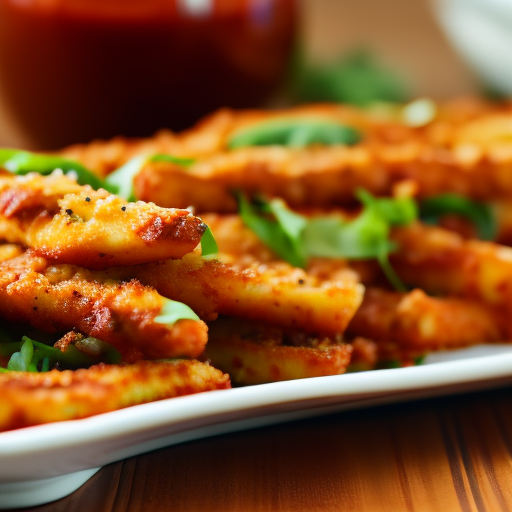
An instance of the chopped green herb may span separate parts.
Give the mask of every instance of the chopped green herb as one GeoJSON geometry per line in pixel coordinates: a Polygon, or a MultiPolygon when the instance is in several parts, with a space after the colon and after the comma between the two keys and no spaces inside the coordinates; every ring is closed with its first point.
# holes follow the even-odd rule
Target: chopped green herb
{"type": "Polygon", "coordinates": [[[166,154],[155,154],[148,159],[148,161],[153,162],[166,162],[173,163],[185,168],[190,166],[195,163],[195,159],[189,158],[178,157],[166,154]]]}
{"type": "Polygon", "coordinates": [[[60,168],[65,174],[72,173],[76,174],[78,183],[82,185],[86,184],[90,185],[93,189],[105,188],[110,191],[107,184],[93,173],[77,162],[56,156],[40,154],[17,150],[9,149],[0,149],[0,166],[13,174],[22,175],[32,172],[36,172],[43,175],[47,175],[60,168]]]}
{"type": "Polygon", "coordinates": [[[420,355],[422,356],[418,356],[414,358],[413,357],[413,362],[415,366],[418,366],[424,364],[426,357],[426,355],[420,355]]]}
{"type": "Polygon", "coordinates": [[[136,201],[133,180],[139,173],[147,162],[161,162],[163,161],[175,163],[183,167],[188,167],[195,161],[188,158],[183,158],[162,154],[157,154],[149,157],[145,156],[137,156],[133,158],[107,176],[105,181],[113,193],[126,200],[131,202],[136,201]]]}
{"type": "Polygon", "coordinates": [[[396,245],[389,239],[391,225],[407,225],[416,219],[416,206],[412,199],[375,198],[366,191],[358,191],[357,195],[363,203],[364,208],[358,216],[349,220],[332,216],[324,216],[308,219],[287,209],[282,200],[275,199],[268,202],[261,199],[254,204],[247,201],[243,195],[238,194],[239,211],[243,222],[270,248],[279,256],[293,265],[304,268],[309,257],[316,257],[358,259],[377,259],[385,275],[397,290],[406,290],[404,286],[390,265],[388,255],[396,249],[396,245]]]}
{"type": "Polygon", "coordinates": [[[307,224],[307,219],[288,210],[280,199],[275,199],[269,202],[261,199],[254,204],[248,201],[241,193],[237,197],[240,215],[244,223],[270,248],[279,256],[293,265],[299,267],[306,267],[307,257],[301,239],[302,232],[307,224]]]}
{"type": "MultiPolygon", "coordinates": [[[[102,361],[111,364],[115,364],[121,362],[121,357],[118,351],[105,342],[96,341],[102,343],[102,352],[97,354],[97,357],[87,354],[80,350],[74,345],[70,344],[64,352],[59,349],[31,339],[24,336],[20,342],[4,343],[0,343],[0,355],[4,357],[10,357],[9,363],[7,369],[11,371],[37,371],[38,364],[41,362],[41,371],[48,371],[49,367],[54,367],[58,362],[60,366],[67,368],[87,367],[102,361]]],[[[87,340],[95,340],[95,338],[87,338],[81,342],[87,340]]]]}
{"type": "Polygon", "coordinates": [[[37,358],[34,358],[34,349],[32,341],[28,338],[24,337],[23,342],[20,348],[20,351],[13,353],[8,363],[7,368],[8,370],[12,371],[33,372],[37,372],[37,358]]]}
{"type": "Polygon", "coordinates": [[[143,156],[138,156],[133,158],[116,170],[107,176],[106,180],[105,180],[115,194],[128,201],[134,201],[136,200],[134,192],[133,180],[143,167],[147,160],[147,157],[143,156]]]}
{"type": "Polygon", "coordinates": [[[296,68],[292,75],[292,87],[298,100],[302,102],[312,102],[311,101],[348,103],[360,106],[366,106],[378,101],[391,102],[402,102],[407,101],[408,95],[407,88],[402,77],[383,66],[367,51],[359,49],[329,64],[317,66],[310,66],[304,63],[304,58],[297,57],[296,68]]]}
{"type": "Polygon", "coordinates": [[[281,119],[272,119],[238,131],[229,139],[228,144],[229,149],[234,149],[251,146],[258,146],[279,145],[298,148],[315,144],[332,145],[340,144],[351,145],[355,144],[361,140],[361,135],[358,130],[326,119],[316,118],[283,118],[281,119]]]}
{"type": "Polygon", "coordinates": [[[155,318],[155,322],[170,325],[172,325],[178,321],[184,319],[199,320],[199,318],[190,307],[182,303],[168,299],[166,299],[159,315],[155,318]]]}
{"type": "Polygon", "coordinates": [[[218,252],[218,245],[209,226],[203,234],[201,240],[201,244],[202,256],[205,257],[216,255],[218,252]]]}
{"type": "Polygon", "coordinates": [[[394,359],[396,360],[383,360],[378,362],[376,366],[376,369],[392,369],[401,368],[403,367],[402,363],[398,360],[394,359]]]}
{"type": "Polygon", "coordinates": [[[464,197],[454,194],[444,194],[423,200],[420,205],[420,216],[423,222],[430,224],[437,224],[442,216],[448,215],[456,215],[467,219],[474,224],[477,230],[479,238],[483,240],[493,240],[496,238],[498,229],[497,222],[489,205],[468,199],[464,197]]]}

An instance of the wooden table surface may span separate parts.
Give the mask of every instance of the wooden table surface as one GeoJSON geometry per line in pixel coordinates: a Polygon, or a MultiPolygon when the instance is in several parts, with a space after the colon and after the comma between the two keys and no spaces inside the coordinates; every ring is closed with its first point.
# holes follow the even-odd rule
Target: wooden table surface
{"type": "Polygon", "coordinates": [[[326,416],[196,441],[163,449],[105,467],[80,489],[69,497],[45,506],[28,509],[32,512],[192,512],[314,512],[318,511],[397,512],[471,512],[512,511],[512,387],[496,390],[387,406],[326,416]]]}

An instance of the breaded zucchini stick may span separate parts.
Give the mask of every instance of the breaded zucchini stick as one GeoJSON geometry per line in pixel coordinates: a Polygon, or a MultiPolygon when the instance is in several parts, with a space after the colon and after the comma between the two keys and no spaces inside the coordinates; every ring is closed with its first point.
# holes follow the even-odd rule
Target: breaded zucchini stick
{"type": "Polygon", "coordinates": [[[391,257],[392,264],[402,279],[409,285],[420,287],[428,293],[436,295],[452,295],[480,300],[509,310],[512,303],[512,248],[492,243],[466,239],[455,233],[439,228],[417,223],[408,227],[395,229],[391,238],[398,243],[399,251],[391,257]]]}
{"type": "Polygon", "coordinates": [[[132,365],[122,366],[100,364],[87,369],[59,371],[55,370],[43,373],[28,373],[22,372],[0,373],[0,387],[2,391],[2,399],[0,403],[0,431],[59,421],[78,419],[116,410],[138,404],[206,391],[230,388],[229,377],[218,370],[206,364],[195,361],[176,360],[163,362],[139,361],[132,365]]]}
{"type": "Polygon", "coordinates": [[[313,338],[300,333],[291,333],[259,323],[249,322],[223,317],[209,324],[209,341],[204,355],[212,361],[213,365],[230,374],[235,383],[246,385],[340,374],[345,372],[350,360],[351,346],[329,338],[313,338]]]}
{"type": "Polygon", "coordinates": [[[78,267],[67,265],[52,265],[49,261],[35,255],[30,249],[23,255],[0,264],[0,316],[13,321],[25,322],[45,332],[65,332],[73,330],[98,338],[110,344],[120,351],[124,361],[132,362],[142,358],[154,359],[185,356],[196,357],[202,353],[207,340],[207,327],[202,321],[183,319],[171,324],[160,323],[157,319],[167,301],[153,289],[143,285],[135,279],[124,281],[115,281],[101,272],[88,271],[78,267]]]}
{"type": "Polygon", "coordinates": [[[347,329],[347,335],[352,336],[369,338],[381,344],[393,343],[402,350],[419,353],[448,348],[454,348],[489,342],[497,342],[510,338],[510,329],[507,329],[501,312],[485,304],[465,299],[443,298],[430,297],[418,289],[408,293],[397,293],[375,288],[367,288],[363,301],[347,329]]]}
{"type": "MultiPolygon", "coordinates": [[[[171,260],[134,267],[126,272],[146,284],[155,288],[161,295],[187,304],[203,319],[211,320],[219,314],[260,321],[279,326],[300,329],[310,333],[333,335],[343,332],[362,301],[363,287],[354,280],[346,279],[342,281],[323,281],[283,262],[265,265],[255,264],[248,267],[240,267],[233,263],[224,263],[219,260],[207,260],[195,254],[188,254],[180,260],[171,260]]],[[[113,270],[112,276],[120,275],[113,270]]]]}
{"type": "Polygon", "coordinates": [[[70,263],[93,269],[99,269],[111,266],[136,264],[170,258],[179,258],[197,247],[206,228],[205,224],[187,210],[167,209],[141,202],[129,203],[103,190],[95,191],[90,186],[81,186],[60,172],[48,176],[33,174],[21,177],[0,174],[0,238],[10,242],[32,247],[39,255],[64,263],[70,263]]]}
{"type": "Polygon", "coordinates": [[[135,180],[137,198],[166,206],[184,207],[192,205],[200,212],[207,211],[228,212],[237,210],[231,192],[239,189],[249,194],[262,193],[271,197],[281,197],[293,208],[334,206],[353,202],[355,189],[364,188],[376,195],[389,195],[397,182],[406,179],[417,181],[419,198],[454,192],[477,200],[512,199],[512,181],[509,176],[512,165],[512,145],[510,141],[510,105],[503,105],[499,111],[489,107],[472,114],[470,107],[466,114],[439,106],[439,117],[424,128],[412,128],[391,121],[377,122],[362,111],[358,116],[339,116],[336,107],[309,110],[309,114],[347,122],[361,131],[363,140],[353,147],[335,146],[313,146],[299,149],[280,146],[243,148],[230,150],[227,146],[230,137],[242,128],[276,117],[300,117],[308,109],[300,108],[293,112],[268,113],[240,112],[222,123],[221,117],[230,117],[225,112],[197,127],[195,134],[187,133],[180,136],[183,144],[180,154],[188,147],[190,156],[198,155],[196,162],[186,169],[171,163],[148,163],[135,180]]]}

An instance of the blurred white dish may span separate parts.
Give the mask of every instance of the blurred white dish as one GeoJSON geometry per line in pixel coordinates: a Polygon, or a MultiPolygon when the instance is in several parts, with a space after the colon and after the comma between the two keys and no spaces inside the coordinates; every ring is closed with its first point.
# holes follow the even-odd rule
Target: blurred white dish
{"type": "Polygon", "coordinates": [[[200,394],[141,405],[81,420],[38,426],[0,434],[0,508],[26,507],[45,503],[66,496],[82,485],[103,465],[162,447],[204,437],[327,413],[369,406],[512,384],[512,345],[489,345],[431,355],[423,366],[283,382],[200,394]]]}
{"type": "Polygon", "coordinates": [[[512,95],[512,1],[508,0],[432,0],[434,11],[443,30],[448,38],[463,58],[474,70],[486,84],[499,92],[512,95]]]}

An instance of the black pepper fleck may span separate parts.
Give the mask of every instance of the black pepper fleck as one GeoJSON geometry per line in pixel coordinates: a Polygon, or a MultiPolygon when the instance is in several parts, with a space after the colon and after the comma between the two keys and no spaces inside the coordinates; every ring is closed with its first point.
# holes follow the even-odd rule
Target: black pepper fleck
{"type": "Polygon", "coordinates": [[[122,211],[126,211],[126,206],[124,206],[122,207],[121,208],[122,211]]]}
{"type": "Polygon", "coordinates": [[[68,215],[72,215],[73,214],[73,210],[71,209],[67,209],[65,210],[68,215]]]}
{"type": "Polygon", "coordinates": [[[105,253],[99,253],[99,257],[102,258],[105,256],[105,253]]]}
{"type": "Polygon", "coordinates": [[[38,308],[35,306],[33,308],[34,311],[37,311],[38,308]]]}
{"type": "Polygon", "coordinates": [[[298,282],[299,285],[303,285],[305,284],[305,280],[303,279],[299,279],[298,282]]]}
{"type": "Polygon", "coordinates": [[[85,200],[86,202],[90,202],[91,201],[90,197],[86,197],[85,200]]]}

